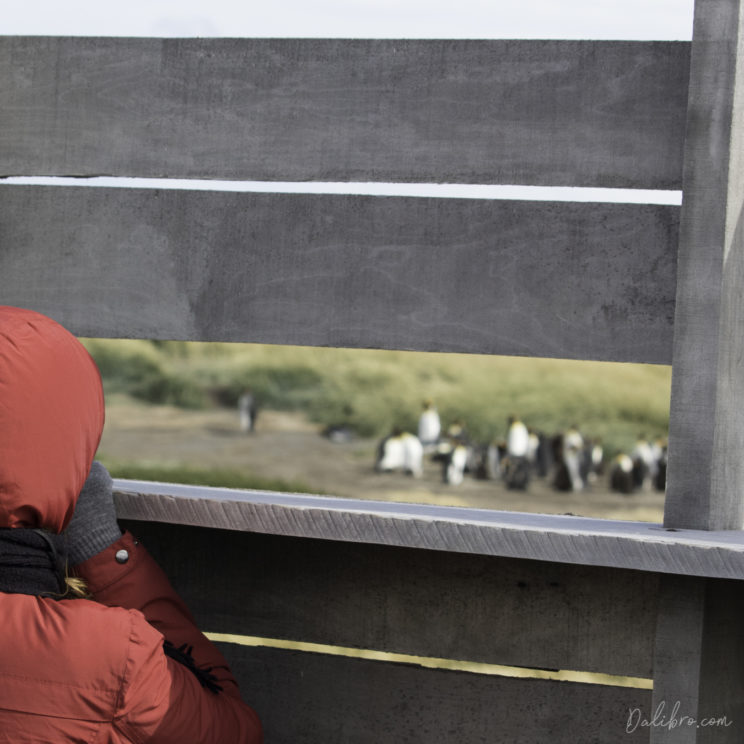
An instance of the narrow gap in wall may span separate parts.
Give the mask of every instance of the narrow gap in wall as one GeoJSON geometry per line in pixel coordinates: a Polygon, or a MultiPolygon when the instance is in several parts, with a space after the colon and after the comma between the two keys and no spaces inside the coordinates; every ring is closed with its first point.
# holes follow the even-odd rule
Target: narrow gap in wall
{"type": "Polygon", "coordinates": [[[209,191],[336,194],[484,199],[507,199],[533,201],[560,201],[681,205],[682,191],[604,188],[509,185],[427,183],[327,182],[297,182],[229,181],[200,179],[128,178],[103,176],[89,177],[40,177],[14,176],[0,178],[0,183],[11,185],[32,185],[122,188],[198,190],[209,191]]]}
{"type": "Polygon", "coordinates": [[[452,660],[338,646],[232,634],[206,632],[206,636],[213,641],[247,646],[291,650],[363,659],[415,665],[436,669],[467,672],[484,675],[549,680],[641,689],[653,689],[653,679],[622,676],[600,673],[565,670],[544,670],[531,668],[452,660]]]}

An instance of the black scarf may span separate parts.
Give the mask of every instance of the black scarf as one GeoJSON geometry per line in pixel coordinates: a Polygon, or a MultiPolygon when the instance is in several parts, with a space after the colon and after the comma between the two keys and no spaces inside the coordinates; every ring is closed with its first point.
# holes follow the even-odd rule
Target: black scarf
{"type": "Polygon", "coordinates": [[[4,529],[0,529],[0,592],[25,594],[59,598],[66,594],[65,571],[64,538],[39,529],[25,528],[4,529]]]}
{"type": "MultiPolygon", "coordinates": [[[[1,528],[0,533],[0,592],[32,595],[59,599],[66,595],[64,537],[40,529],[22,528],[1,528]]],[[[210,668],[204,669],[197,666],[191,654],[192,648],[184,645],[178,648],[166,640],[163,645],[164,653],[190,670],[197,678],[202,686],[214,693],[222,690],[210,668]]]]}

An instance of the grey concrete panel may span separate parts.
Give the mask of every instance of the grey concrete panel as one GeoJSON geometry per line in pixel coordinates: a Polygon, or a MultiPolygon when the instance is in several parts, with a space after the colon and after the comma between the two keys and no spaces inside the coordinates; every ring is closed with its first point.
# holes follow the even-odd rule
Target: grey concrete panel
{"type": "Polygon", "coordinates": [[[690,44],[677,42],[393,40],[32,38],[0,37],[0,174],[159,176],[258,180],[397,181],[571,185],[675,189],[680,187],[690,44]]]}
{"type": "MultiPolygon", "coordinates": [[[[697,718],[704,616],[705,580],[697,577],[665,576],[660,578],[659,609],[654,657],[654,688],[652,710],[660,709],[666,721],[671,720],[672,711],[678,706],[678,714],[697,718]]],[[[698,741],[698,729],[687,726],[655,726],[650,739],[656,744],[692,744],[698,741]]],[[[726,715],[721,709],[720,715],[726,715]]]]}
{"type": "Polygon", "coordinates": [[[662,577],[660,582],[659,617],[655,644],[653,710],[659,711],[658,724],[652,728],[651,741],[655,744],[732,744],[741,742],[744,737],[744,636],[741,632],[741,619],[744,614],[744,586],[741,582],[683,577],[662,577]]]}
{"type": "Polygon", "coordinates": [[[740,413],[744,387],[741,361],[744,357],[744,236],[741,219],[744,197],[741,143],[744,136],[744,53],[739,0],[700,0],[697,4],[692,59],[685,168],[684,197],[681,220],[672,389],[668,481],[665,516],[667,526],[707,529],[740,529],[744,523],[744,419],[740,413]]]}
{"type": "Polygon", "coordinates": [[[744,635],[741,631],[744,614],[744,581],[705,580],[706,589],[704,622],[703,626],[698,709],[698,718],[718,719],[725,715],[730,726],[706,727],[699,738],[700,743],[737,744],[744,739],[744,635]]]}
{"type": "Polygon", "coordinates": [[[422,668],[417,666],[337,657],[319,654],[218,644],[238,674],[244,699],[255,707],[264,724],[267,743],[278,744],[376,744],[402,741],[408,744],[496,744],[616,744],[620,742],[648,742],[648,727],[626,733],[629,713],[634,707],[648,711],[651,695],[649,690],[531,679],[519,679],[422,668]]]}
{"type": "Polygon", "coordinates": [[[126,522],[126,526],[142,541],[162,566],[195,615],[200,626],[209,631],[376,650],[404,654],[523,667],[585,671],[646,678],[651,676],[658,576],[639,572],[354,543],[285,537],[152,523],[126,522]]]}
{"type": "Polygon", "coordinates": [[[658,363],[668,363],[671,357],[678,209],[671,206],[317,195],[7,186],[0,187],[0,293],[4,303],[29,307],[54,317],[78,335],[157,338],[485,353],[658,363]]]}
{"type": "Polygon", "coordinates": [[[741,579],[744,574],[744,533],[737,531],[668,530],[657,524],[440,506],[347,499],[272,492],[249,491],[137,481],[118,480],[114,483],[117,512],[122,518],[272,534],[498,556],[677,574],[741,579]]]}

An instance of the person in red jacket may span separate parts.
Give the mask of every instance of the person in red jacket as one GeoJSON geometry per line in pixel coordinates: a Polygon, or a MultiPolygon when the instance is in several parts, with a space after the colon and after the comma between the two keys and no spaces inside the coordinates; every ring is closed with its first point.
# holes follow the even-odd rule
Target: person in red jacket
{"type": "Polygon", "coordinates": [[[237,684],[220,652],[200,633],[190,613],[152,558],[130,533],[122,534],[115,519],[111,478],[103,466],[92,461],[103,429],[104,407],[99,371],[82,345],[57,322],[31,311],[0,306],[0,619],[0,744],[64,744],[68,742],[179,744],[260,744],[263,736],[257,714],[241,700],[237,684]],[[70,569],[86,585],[89,598],[72,597],[68,589],[70,569]]]}

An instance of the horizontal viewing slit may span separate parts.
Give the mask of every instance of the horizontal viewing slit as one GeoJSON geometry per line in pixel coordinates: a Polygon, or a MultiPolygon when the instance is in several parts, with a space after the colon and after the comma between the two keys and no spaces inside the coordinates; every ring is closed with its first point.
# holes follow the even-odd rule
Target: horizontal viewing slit
{"type": "Polygon", "coordinates": [[[333,194],[483,199],[505,199],[509,200],[655,204],[677,206],[681,204],[681,191],[667,190],[579,187],[444,183],[362,182],[323,182],[237,181],[201,179],[112,177],[108,176],[68,176],[64,177],[0,176],[0,183],[11,185],[35,185],[93,187],[250,192],[333,194]]]}

